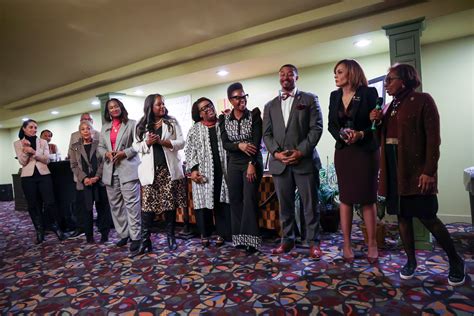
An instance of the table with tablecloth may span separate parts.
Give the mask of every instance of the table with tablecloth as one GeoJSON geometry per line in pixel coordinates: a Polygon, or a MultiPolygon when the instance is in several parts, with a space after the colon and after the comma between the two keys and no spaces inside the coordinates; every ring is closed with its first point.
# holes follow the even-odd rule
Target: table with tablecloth
{"type": "MultiPolygon", "coordinates": [[[[259,212],[258,216],[259,220],[259,227],[274,230],[279,230],[280,228],[278,213],[279,206],[277,197],[276,197],[274,185],[272,176],[265,174],[262,179],[259,190],[260,194],[259,206],[259,212]]],[[[194,224],[196,223],[192,199],[192,186],[190,178],[187,179],[188,201],[188,206],[186,210],[182,208],[177,210],[177,222],[185,222],[185,211],[187,211],[189,216],[189,223],[194,224]]]]}

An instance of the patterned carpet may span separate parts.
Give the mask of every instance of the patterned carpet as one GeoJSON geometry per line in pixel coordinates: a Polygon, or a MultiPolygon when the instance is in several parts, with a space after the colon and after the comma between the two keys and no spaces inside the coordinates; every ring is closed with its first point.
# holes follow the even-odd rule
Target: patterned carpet
{"type": "Polygon", "coordinates": [[[134,259],[129,259],[127,249],[113,246],[118,237],[113,232],[110,243],[87,245],[84,237],[58,242],[54,235],[48,234],[43,245],[34,245],[34,231],[28,214],[14,211],[12,202],[0,202],[0,310],[2,315],[33,314],[83,315],[134,314],[138,311],[150,314],[233,315],[338,315],[349,314],[418,315],[422,313],[444,315],[474,315],[474,293],[472,279],[474,275],[474,232],[470,224],[448,225],[457,248],[465,258],[469,276],[464,286],[456,288],[447,285],[447,259],[438,246],[432,251],[417,251],[419,266],[415,279],[402,282],[397,274],[405,258],[397,243],[396,227],[391,227],[378,265],[369,265],[364,256],[362,234],[354,224],[354,243],[357,250],[355,262],[351,265],[343,262],[339,248],[343,242],[340,234],[324,234],[322,245],[324,256],[320,261],[308,260],[306,249],[299,247],[295,253],[282,256],[272,256],[269,251],[275,244],[275,239],[266,239],[261,253],[248,256],[244,252],[229,246],[202,249],[198,239],[179,240],[179,249],[172,254],[167,251],[165,237],[161,234],[153,234],[154,252],[134,259]]]}

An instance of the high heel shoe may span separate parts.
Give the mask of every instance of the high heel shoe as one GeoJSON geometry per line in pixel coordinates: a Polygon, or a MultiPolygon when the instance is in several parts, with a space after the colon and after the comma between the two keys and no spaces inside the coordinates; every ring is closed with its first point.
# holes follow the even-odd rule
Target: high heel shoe
{"type": "Polygon", "coordinates": [[[167,237],[167,241],[169,250],[176,250],[178,246],[177,247],[175,236],[173,235],[168,234],[167,237]]]}
{"type": "Polygon", "coordinates": [[[36,244],[41,244],[44,240],[44,232],[38,231],[36,233],[36,244]]]}
{"type": "Polygon", "coordinates": [[[152,252],[152,243],[150,239],[147,239],[141,242],[139,253],[140,255],[145,253],[146,252],[152,252]]]}
{"type": "Polygon", "coordinates": [[[223,246],[225,242],[224,238],[220,236],[219,235],[216,239],[216,246],[219,247],[223,246]]]}
{"type": "Polygon", "coordinates": [[[208,238],[206,238],[202,237],[201,240],[201,245],[205,248],[209,247],[210,243],[208,238]]]}
{"type": "MultiPolygon", "coordinates": [[[[377,253],[375,257],[372,257],[367,254],[367,260],[369,263],[370,264],[374,264],[378,262],[378,251],[377,246],[372,247],[375,248],[376,252],[377,253]]],[[[371,248],[370,246],[369,249],[371,248]]]]}
{"type": "Polygon", "coordinates": [[[374,264],[378,262],[378,256],[376,257],[371,257],[367,256],[367,260],[369,263],[370,264],[374,264]]]}
{"type": "Polygon", "coordinates": [[[342,251],[343,253],[342,255],[344,262],[351,264],[354,262],[354,254],[352,250],[351,248],[351,250],[352,256],[346,256],[344,255],[344,251],[342,251]]]}

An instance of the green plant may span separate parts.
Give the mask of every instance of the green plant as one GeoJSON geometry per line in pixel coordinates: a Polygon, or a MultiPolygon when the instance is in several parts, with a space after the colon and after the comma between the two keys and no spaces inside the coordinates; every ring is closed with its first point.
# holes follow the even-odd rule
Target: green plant
{"type": "Polygon", "coordinates": [[[323,206],[323,208],[326,212],[336,210],[338,210],[339,206],[339,194],[337,182],[337,178],[335,170],[334,164],[327,165],[327,168],[321,168],[319,172],[320,180],[320,184],[318,192],[319,200],[323,206]]]}
{"type": "MultiPolygon", "coordinates": [[[[381,220],[385,217],[386,211],[386,201],[385,197],[378,195],[377,196],[377,200],[376,204],[377,216],[379,220],[381,220]]],[[[359,204],[355,204],[354,207],[355,210],[358,216],[362,219],[363,219],[363,215],[361,207],[359,204]]]]}

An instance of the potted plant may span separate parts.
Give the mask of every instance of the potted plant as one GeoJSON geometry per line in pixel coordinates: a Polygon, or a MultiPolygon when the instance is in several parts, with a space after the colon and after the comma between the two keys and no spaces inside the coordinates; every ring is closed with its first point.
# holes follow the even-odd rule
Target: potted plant
{"type": "Polygon", "coordinates": [[[322,229],[326,232],[337,232],[339,225],[340,218],[339,217],[339,195],[336,174],[334,164],[327,164],[327,168],[321,168],[319,172],[320,180],[320,184],[318,192],[320,215],[320,222],[322,229]]]}

